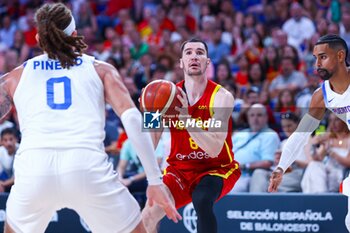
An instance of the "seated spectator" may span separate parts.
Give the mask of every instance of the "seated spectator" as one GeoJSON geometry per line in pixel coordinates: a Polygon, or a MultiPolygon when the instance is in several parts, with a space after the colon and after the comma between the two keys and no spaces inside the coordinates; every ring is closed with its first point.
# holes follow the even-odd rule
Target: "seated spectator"
{"type": "MultiPolygon", "coordinates": [[[[305,62],[301,59],[298,57],[301,55],[298,55],[298,50],[294,47],[290,45],[286,45],[280,48],[280,57],[289,57],[293,59],[293,62],[296,69],[297,70],[301,72],[305,72],[306,67],[305,66],[305,62]]],[[[312,47],[313,49],[313,46],[312,47]]]]}
{"type": "Polygon", "coordinates": [[[118,137],[116,141],[109,142],[111,143],[105,147],[105,152],[108,154],[115,154],[115,155],[119,154],[125,141],[127,140],[127,135],[123,127],[123,125],[120,125],[120,128],[118,128],[118,137]]]}
{"type": "Polygon", "coordinates": [[[265,73],[264,73],[262,65],[259,63],[252,63],[254,64],[250,64],[248,70],[248,77],[249,87],[251,88],[256,87],[254,88],[258,88],[260,94],[263,91],[267,90],[267,86],[268,87],[266,80],[265,82],[265,73]]]}
{"type": "Polygon", "coordinates": [[[287,57],[283,57],[281,63],[281,72],[271,83],[269,88],[269,92],[271,99],[275,99],[279,94],[281,90],[288,89],[294,92],[295,92],[302,89],[306,86],[307,82],[306,78],[305,78],[304,74],[296,70],[294,63],[293,58],[287,57]]]}
{"type": "Polygon", "coordinates": [[[253,64],[259,62],[263,52],[263,42],[261,38],[261,37],[257,31],[253,30],[250,34],[249,40],[248,38],[243,45],[243,49],[246,56],[249,64],[253,64]]]}
{"type": "MultiPolygon", "coordinates": [[[[303,174],[304,170],[307,165],[307,160],[304,152],[298,156],[298,158],[287,171],[283,178],[282,182],[278,188],[278,192],[301,192],[301,188],[300,184],[303,174]]],[[[271,173],[275,168],[279,161],[283,147],[287,139],[283,140],[279,149],[275,151],[275,156],[274,165],[269,168],[271,169],[255,169],[252,175],[250,186],[250,192],[267,192],[270,177],[271,173]]],[[[283,132],[287,138],[295,131],[298,125],[299,121],[298,116],[293,113],[288,113],[281,114],[281,123],[283,132]]]]}
{"type": "MultiPolygon", "coordinates": [[[[260,99],[260,93],[258,88],[256,87],[252,87],[247,90],[243,103],[242,101],[240,104],[239,109],[234,109],[235,113],[235,119],[234,117],[235,123],[235,130],[249,127],[247,113],[249,109],[253,104],[262,103],[265,107],[267,112],[268,118],[268,124],[272,126],[276,125],[275,124],[275,119],[272,111],[269,105],[261,102],[260,99]]],[[[239,99],[239,96],[238,98],[236,94],[234,99],[239,99]]]]}
{"type": "MultiPolygon", "coordinates": [[[[236,122],[236,129],[240,129],[249,127],[248,123],[247,114],[248,111],[253,104],[255,104],[259,103],[259,92],[258,88],[253,87],[253,88],[248,89],[244,96],[243,101],[239,109],[239,113],[236,122]]],[[[235,97],[236,99],[237,97],[237,93],[235,97]]]]}
{"type": "Polygon", "coordinates": [[[13,164],[15,156],[15,154],[17,150],[19,145],[18,144],[17,133],[15,129],[11,128],[5,128],[1,133],[0,159],[0,192],[9,192],[11,188],[14,183],[13,164]]]}
{"type": "MultiPolygon", "coordinates": [[[[120,152],[120,156],[117,168],[118,175],[120,180],[124,185],[128,187],[129,191],[133,194],[140,193],[142,194],[143,198],[136,197],[142,208],[145,203],[145,194],[147,186],[146,174],[138,157],[136,153],[131,144],[130,140],[126,139],[126,140],[123,144],[120,152]]],[[[163,145],[159,144],[156,150],[156,153],[159,165],[161,165],[163,158],[163,145]]]]}
{"type": "Polygon", "coordinates": [[[269,84],[278,76],[279,72],[279,62],[280,64],[278,49],[273,45],[271,45],[263,49],[262,63],[268,84],[269,84]]]}
{"type": "Polygon", "coordinates": [[[297,112],[294,94],[293,93],[291,90],[287,89],[282,89],[284,90],[281,90],[278,96],[277,102],[275,106],[274,111],[278,114],[282,113],[291,112],[295,113],[297,112]]]}
{"type": "Polygon", "coordinates": [[[332,113],[329,117],[329,123],[326,134],[317,135],[312,138],[309,143],[312,151],[308,153],[312,160],[309,164],[306,169],[301,183],[302,191],[305,193],[315,193],[336,192],[339,190],[339,186],[344,177],[345,173],[350,167],[350,132],[348,129],[346,124],[332,113]]]}
{"type": "Polygon", "coordinates": [[[220,28],[215,28],[211,39],[208,43],[208,55],[210,58],[212,63],[216,66],[218,65],[220,61],[228,55],[229,55],[230,49],[229,45],[223,42],[222,41],[221,36],[222,38],[222,32],[220,28]]]}
{"type": "Polygon", "coordinates": [[[223,85],[227,83],[233,82],[233,78],[232,78],[230,66],[229,62],[225,59],[222,59],[217,66],[216,70],[215,71],[214,81],[222,85],[223,85]]]}
{"type": "Polygon", "coordinates": [[[237,57],[235,62],[238,66],[239,67],[238,71],[234,76],[234,81],[238,88],[238,96],[241,98],[243,98],[246,93],[248,85],[248,62],[247,57],[243,54],[242,54],[237,57]]]}
{"type": "Polygon", "coordinates": [[[310,38],[316,31],[316,29],[314,23],[311,19],[308,18],[303,16],[302,14],[304,10],[302,6],[298,2],[294,2],[290,4],[290,9],[289,7],[291,18],[286,21],[285,22],[282,27],[283,31],[287,33],[288,37],[288,44],[289,44],[299,49],[302,42],[306,39],[310,39],[310,38]]]}
{"type": "Polygon", "coordinates": [[[236,161],[240,162],[240,167],[242,174],[240,178],[231,192],[248,192],[251,176],[251,175],[256,168],[268,169],[272,166],[274,159],[274,154],[280,144],[280,140],[277,133],[267,126],[268,117],[267,115],[266,108],[260,104],[253,104],[249,109],[247,114],[248,118],[249,128],[232,135],[233,149],[236,161]]]}

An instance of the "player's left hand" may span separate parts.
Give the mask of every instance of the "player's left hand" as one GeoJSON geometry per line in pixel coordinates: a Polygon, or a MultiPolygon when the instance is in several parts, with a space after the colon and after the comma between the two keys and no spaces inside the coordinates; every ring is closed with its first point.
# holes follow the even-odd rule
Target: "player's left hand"
{"type": "Polygon", "coordinates": [[[177,95],[177,97],[180,102],[182,106],[183,107],[175,107],[175,110],[179,112],[179,119],[185,119],[189,117],[188,108],[188,99],[186,93],[179,87],[177,87],[181,94],[182,95],[177,95]]]}
{"type": "Polygon", "coordinates": [[[282,180],[283,175],[283,171],[282,169],[278,167],[272,173],[270,179],[270,183],[268,188],[268,192],[277,192],[277,189],[280,184],[282,180]]]}

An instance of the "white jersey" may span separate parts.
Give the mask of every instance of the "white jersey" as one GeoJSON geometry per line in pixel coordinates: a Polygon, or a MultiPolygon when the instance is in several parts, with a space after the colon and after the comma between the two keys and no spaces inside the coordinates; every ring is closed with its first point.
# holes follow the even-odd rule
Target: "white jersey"
{"type": "Polygon", "coordinates": [[[348,88],[343,94],[339,94],[335,92],[331,89],[330,84],[328,80],[326,80],[322,85],[322,90],[325,104],[326,108],[333,112],[334,113],[342,120],[346,123],[349,129],[350,129],[350,85],[348,88]]]}
{"type": "Polygon", "coordinates": [[[96,71],[93,64],[95,58],[85,55],[77,58],[77,64],[69,69],[63,69],[58,61],[50,59],[46,54],[32,58],[25,63],[23,72],[14,94],[14,103],[17,110],[20,128],[22,136],[19,152],[27,149],[46,148],[52,148],[56,149],[65,148],[87,148],[95,150],[102,150],[105,134],[104,130],[105,120],[105,112],[104,91],[103,84],[96,71]]]}

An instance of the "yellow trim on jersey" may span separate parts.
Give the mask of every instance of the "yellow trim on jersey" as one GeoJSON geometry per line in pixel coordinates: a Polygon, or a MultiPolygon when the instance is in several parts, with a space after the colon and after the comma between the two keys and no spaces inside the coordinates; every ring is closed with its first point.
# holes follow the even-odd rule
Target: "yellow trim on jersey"
{"type": "Polygon", "coordinates": [[[226,174],[212,173],[209,172],[208,174],[210,175],[222,177],[222,178],[227,179],[233,172],[239,168],[238,164],[235,164],[235,167],[230,169],[226,174]]]}
{"type": "Polygon", "coordinates": [[[221,166],[221,167],[225,167],[231,164],[233,160],[230,149],[225,139],[224,144],[226,149],[226,153],[228,154],[230,161],[228,164],[222,165],[221,166]]]}
{"type": "Polygon", "coordinates": [[[218,91],[221,87],[221,85],[217,84],[210,98],[209,109],[210,113],[210,117],[212,117],[214,114],[213,107],[215,96],[218,91]]]}

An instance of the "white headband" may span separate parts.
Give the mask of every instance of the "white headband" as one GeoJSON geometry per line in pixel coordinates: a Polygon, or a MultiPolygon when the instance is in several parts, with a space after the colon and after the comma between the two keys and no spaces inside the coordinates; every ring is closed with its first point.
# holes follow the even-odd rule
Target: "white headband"
{"type": "Polygon", "coordinates": [[[74,31],[75,31],[76,27],[75,21],[73,16],[71,16],[71,21],[70,23],[63,31],[66,35],[71,36],[74,31]]]}

